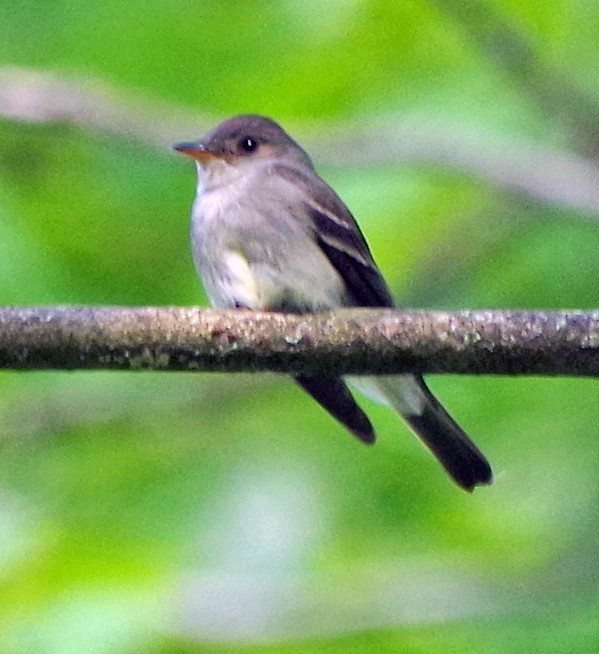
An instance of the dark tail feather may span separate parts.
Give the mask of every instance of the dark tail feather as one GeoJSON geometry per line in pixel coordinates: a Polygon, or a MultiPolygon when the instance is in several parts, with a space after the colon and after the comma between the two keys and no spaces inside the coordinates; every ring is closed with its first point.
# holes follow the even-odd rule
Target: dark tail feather
{"type": "Polygon", "coordinates": [[[327,379],[318,379],[303,377],[297,377],[296,382],[307,392],[324,408],[356,436],[360,440],[368,444],[375,443],[375,434],[373,428],[366,414],[360,409],[343,380],[339,378],[327,379]]]}
{"type": "Polygon", "coordinates": [[[424,443],[433,453],[459,486],[469,491],[473,490],[476,485],[483,484],[488,484],[492,482],[492,471],[488,461],[466,434],[451,417],[433,395],[421,378],[417,378],[423,392],[426,396],[426,403],[421,415],[404,415],[404,417],[420,437],[424,443]]]}

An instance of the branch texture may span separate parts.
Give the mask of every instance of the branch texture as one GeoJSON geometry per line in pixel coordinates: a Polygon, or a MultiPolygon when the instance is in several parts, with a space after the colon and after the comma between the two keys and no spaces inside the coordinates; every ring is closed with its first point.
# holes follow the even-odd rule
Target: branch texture
{"type": "Polygon", "coordinates": [[[321,376],[347,374],[437,373],[599,376],[599,312],[487,311],[436,312],[381,309],[345,309],[332,312],[304,315],[241,311],[220,311],[191,308],[151,308],[54,306],[42,307],[0,308],[0,369],[98,369],[255,372],[262,371],[321,376]]]}

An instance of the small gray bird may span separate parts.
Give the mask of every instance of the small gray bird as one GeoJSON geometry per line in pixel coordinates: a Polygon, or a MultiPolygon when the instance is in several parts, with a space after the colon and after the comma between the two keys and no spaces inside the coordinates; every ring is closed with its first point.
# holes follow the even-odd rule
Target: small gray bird
{"type": "MultiPolygon", "coordinates": [[[[173,148],[197,161],[198,189],[192,213],[191,237],[195,264],[213,306],[217,308],[243,308],[302,313],[346,307],[393,307],[391,294],[352,215],[338,195],[318,176],[308,155],[276,122],[258,115],[241,115],[222,123],[198,142],[177,144],[173,148]]],[[[492,472],[487,460],[431,393],[419,375],[389,376],[352,378],[351,383],[366,394],[398,411],[442,464],[458,485],[470,491],[477,485],[492,482],[492,472]]],[[[374,430],[367,416],[357,404],[342,378],[295,377],[297,383],[359,439],[367,443],[375,442],[374,430]]]]}

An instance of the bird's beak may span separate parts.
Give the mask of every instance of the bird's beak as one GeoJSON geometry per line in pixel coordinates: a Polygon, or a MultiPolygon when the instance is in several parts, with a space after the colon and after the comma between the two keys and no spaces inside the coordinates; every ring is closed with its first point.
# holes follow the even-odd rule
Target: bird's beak
{"type": "Polygon", "coordinates": [[[220,154],[206,148],[201,142],[184,142],[173,145],[173,149],[202,163],[206,162],[213,158],[219,158],[220,154]]]}

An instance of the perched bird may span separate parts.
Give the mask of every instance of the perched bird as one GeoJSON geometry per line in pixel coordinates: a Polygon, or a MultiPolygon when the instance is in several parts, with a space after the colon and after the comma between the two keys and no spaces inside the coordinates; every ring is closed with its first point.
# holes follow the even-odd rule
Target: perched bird
{"type": "MultiPolygon", "coordinates": [[[[388,287],[374,262],[368,246],[353,216],[338,195],[318,176],[307,153],[274,121],[258,115],[241,115],[225,121],[198,142],[176,144],[173,148],[197,161],[198,189],[192,212],[192,245],[195,264],[213,306],[217,308],[242,308],[302,313],[346,307],[393,307],[393,301],[388,287]]],[[[351,378],[361,391],[396,409],[438,459],[458,485],[467,490],[492,481],[491,468],[483,455],[432,394],[421,377],[414,375],[351,378]]],[[[359,439],[367,443],[375,442],[374,430],[368,418],[356,402],[343,378],[295,377],[296,382],[359,439]]]]}

